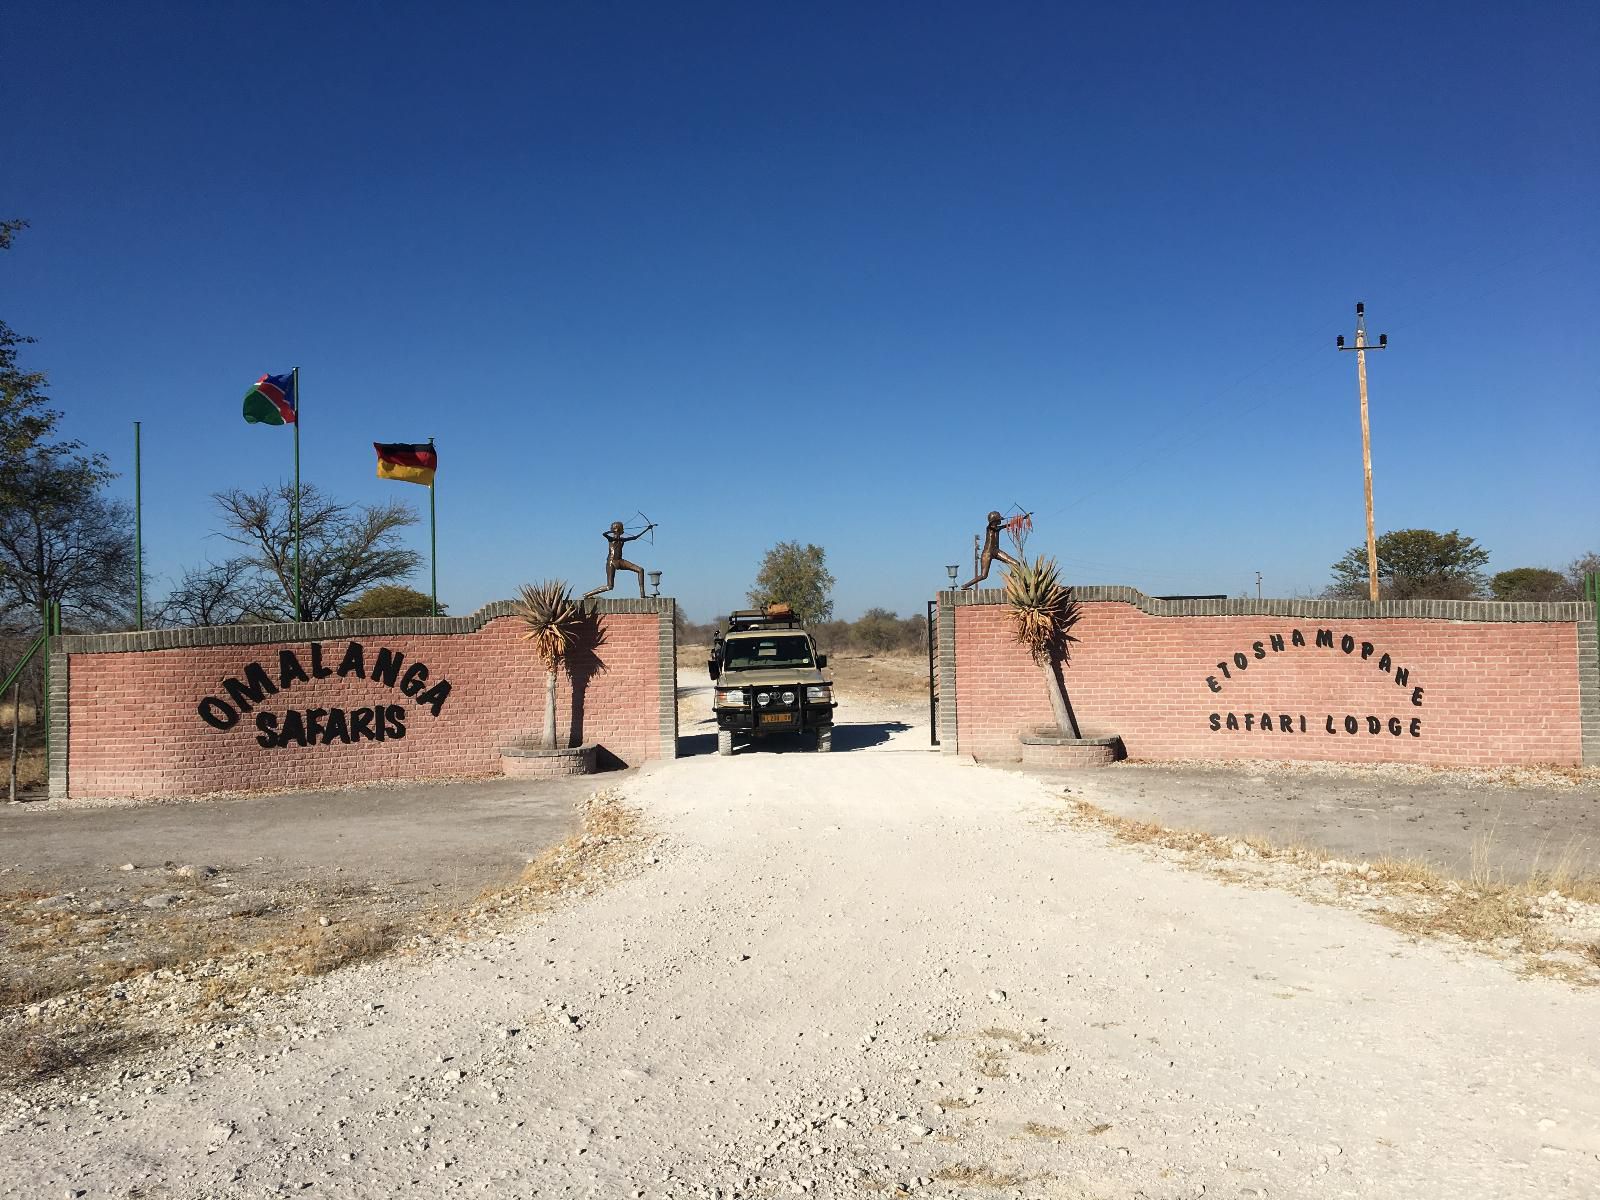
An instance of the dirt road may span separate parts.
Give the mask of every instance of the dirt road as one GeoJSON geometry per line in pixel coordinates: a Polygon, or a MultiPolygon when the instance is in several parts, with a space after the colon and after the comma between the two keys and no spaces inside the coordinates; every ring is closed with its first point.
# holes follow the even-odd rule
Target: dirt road
{"type": "Polygon", "coordinates": [[[660,836],[616,885],[424,963],[388,961],[339,973],[284,1002],[278,1036],[213,1058],[208,1046],[174,1046],[139,1075],[81,1084],[60,1108],[14,1108],[0,1125],[0,1193],[33,1196],[462,1195],[568,1197],[972,1195],[1073,1196],[1580,1197],[1600,1190],[1600,993],[1514,975],[1504,964],[1438,943],[1415,943],[1347,912],[1182,871],[1062,821],[1059,792],[1034,779],[948,760],[893,736],[855,753],[700,755],[638,774],[623,790],[660,836]]]}

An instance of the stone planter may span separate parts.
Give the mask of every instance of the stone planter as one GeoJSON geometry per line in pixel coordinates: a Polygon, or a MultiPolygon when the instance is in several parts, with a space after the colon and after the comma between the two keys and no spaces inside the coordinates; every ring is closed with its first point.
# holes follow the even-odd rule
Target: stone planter
{"type": "Polygon", "coordinates": [[[1106,766],[1125,757],[1126,753],[1119,736],[1075,738],[1051,728],[1025,732],[1019,735],[1022,746],[1022,762],[1026,767],[1071,768],[1106,766]]]}
{"type": "Polygon", "coordinates": [[[587,744],[582,746],[547,749],[531,746],[501,746],[500,751],[503,774],[508,777],[537,779],[563,777],[589,774],[595,772],[598,744],[587,744]]]}

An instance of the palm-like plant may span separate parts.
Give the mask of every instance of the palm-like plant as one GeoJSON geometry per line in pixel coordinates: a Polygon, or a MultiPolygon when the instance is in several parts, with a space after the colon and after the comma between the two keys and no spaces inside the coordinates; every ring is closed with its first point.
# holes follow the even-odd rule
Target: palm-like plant
{"type": "Polygon", "coordinates": [[[541,745],[544,750],[556,749],[555,697],[558,671],[578,637],[585,622],[581,602],[575,601],[565,581],[553,580],[536,585],[522,585],[516,601],[516,614],[528,628],[524,637],[533,641],[546,669],[546,689],[544,723],[541,745]]]}
{"type": "Polygon", "coordinates": [[[1058,730],[1077,738],[1080,734],[1055,666],[1058,658],[1064,665],[1070,656],[1070,643],[1076,640],[1069,632],[1080,616],[1070,589],[1060,583],[1056,561],[1041,556],[1031,565],[1024,561],[1008,570],[1004,578],[1005,596],[1016,642],[1027,648],[1034,661],[1042,669],[1058,730]]]}

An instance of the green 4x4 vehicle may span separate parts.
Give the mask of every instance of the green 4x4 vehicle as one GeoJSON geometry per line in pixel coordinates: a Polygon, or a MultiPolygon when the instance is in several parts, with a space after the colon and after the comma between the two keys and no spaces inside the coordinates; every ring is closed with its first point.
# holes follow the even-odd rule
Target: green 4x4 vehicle
{"type": "Polygon", "coordinates": [[[786,605],[770,605],[763,611],[742,611],[731,614],[726,635],[718,631],[707,666],[714,685],[714,711],[718,727],[718,753],[731,755],[735,737],[755,738],[774,733],[813,733],[817,751],[831,751],[835,704],[830,680],[822,674],[828,658],[817,652],[816,644],[786,605]]]}

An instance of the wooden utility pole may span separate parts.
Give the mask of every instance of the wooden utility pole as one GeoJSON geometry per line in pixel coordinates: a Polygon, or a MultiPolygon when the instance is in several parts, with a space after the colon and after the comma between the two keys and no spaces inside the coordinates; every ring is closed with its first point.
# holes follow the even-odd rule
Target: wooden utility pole
{"type": "Polygon", "coordinates": [[[1344,335],[1339,335],[1336,341],[1337,349],[1341,351],[1353,349],[1356,354],[1362,435],[1368,568],[1369,572],[1369,599],[1375,603],[1379,598],[1379,587],[1374,522],[1370,432],[1365,354],[1368,349],[1381,350],[1387,348],[1387,334],[1380,334],[1377,346],[1367,345],[1363,302],[1356,303],[1356,329],[1354,347],[1346,346],[1344,335]]]}

